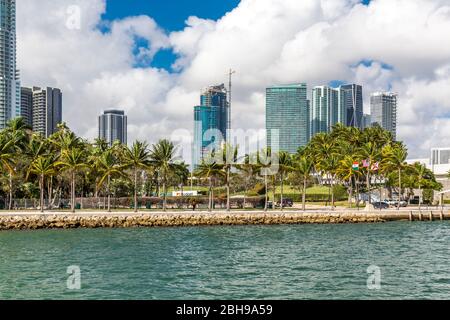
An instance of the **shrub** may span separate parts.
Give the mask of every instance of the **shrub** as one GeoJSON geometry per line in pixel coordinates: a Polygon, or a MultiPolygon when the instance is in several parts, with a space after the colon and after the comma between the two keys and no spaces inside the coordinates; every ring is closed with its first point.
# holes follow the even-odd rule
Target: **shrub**
{"type": "Polygon", "coordinates": [[[433,201],[434,195],[434,191],[430,189],[426,189],[424,190],[423,191],[423,202],[426,204],[431,204],[433,201]]]}

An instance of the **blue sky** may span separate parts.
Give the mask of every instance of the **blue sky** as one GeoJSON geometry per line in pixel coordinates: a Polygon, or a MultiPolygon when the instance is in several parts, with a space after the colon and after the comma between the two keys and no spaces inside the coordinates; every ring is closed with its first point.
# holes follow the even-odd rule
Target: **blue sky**
{"type": "MultiPolygon", "coordinates": [[[[238,5],[240,0],[140,0],[107,0],[107,12],[102,18],[106,20],[112,20],[125,17],[139,15],[147,15],[153,18],[161,28],[165,29],[167,32],[181,30],[185,27],[185,21],[190,16],[196,16],[202,18],[217,20],[238,5]]],[[[176,58],[170,50],[161,50],[154,58],[151,64],[152,67],[162,68],[170,70],[170,65],[174,62],[176,58]]]]}

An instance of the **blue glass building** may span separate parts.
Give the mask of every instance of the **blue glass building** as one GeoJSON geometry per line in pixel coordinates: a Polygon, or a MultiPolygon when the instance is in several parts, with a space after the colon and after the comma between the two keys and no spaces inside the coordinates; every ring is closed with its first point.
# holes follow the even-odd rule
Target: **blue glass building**
{"type": "Polygon", "coordinates": [[[292,84],[290,85],[274,86],[266,89],[266,119],[267,143],[274,150],[285,151],[292,154],[296,153],[299,147],[304,146],[309,142],[310,134],[310,105],[307,99],[307,84],[292,84]]]}
{"type": "Polygon", "coordinates": [[[346,85],[342,85],[339,89],[339,102],[340,108],[345,109],[347,114],[347,118],[346,125],[352,127],[363,128],[363,93],[362,86],[354,84],[350,84],[346,85]]]}
{"type": "Polygon", "coordinates": [[[200,98],[200,105],[194,107],[194,138],[192,160],[193,168],[196,168],[208,154],[214,150],[217,150],[220,146],[226,140],[228,120],[228,107],[229,107],[225,85],[212,86],[204,90],[200,98]]]}

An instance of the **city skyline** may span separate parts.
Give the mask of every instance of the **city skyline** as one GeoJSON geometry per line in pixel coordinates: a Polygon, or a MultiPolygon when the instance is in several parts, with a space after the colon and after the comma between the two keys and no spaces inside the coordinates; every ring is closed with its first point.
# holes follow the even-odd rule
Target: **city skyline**
{"type": "MultiPolygon", "coordinates": [[[[118,13],[118,4],[100,0],[86,1],[60,1],[56,6],[45,0],[38,2],[25,0],[18,3],[18,61],[24,83],[39,83],[61,88],[65,95],[64,115],[68,125],[78,134],[90,139],[97,137],[96,119],[102,109],[124,108],[130,119],[129,138],[155,141],[179,128],[192,129],[192,106],[197,103],[199,88],[209,84],[225,82],[227,70],[231,67],[238,71],[234,79],[233,110],[234,128],[265,128],[265,88],[273,84],[282,83],[307,82],[310,87],[340,83],[363,83],[365,93],[380,91],[393,91],[399,94],[399,111],[398,138],[406,142],[413,157],[425,156],[433,146],[445,146],[449,136],[445,128],[449,123],[450,98],[444,89],[450,82],[448,67],[448,45],[430,34],[438,35],[448,28],[449,20],[441,13],[445,5],[439,1],[411,1],[407,2],[378,0],[363,4],[337,0],[334,8],[329,1],[312,2],[311,8],[297,1],[265,1],[261,3],[263,16],[257,17],[252,2],[244,0],[219,9],[210,8],[211,14],[185,8],[178,12],[183,18],[168,25],[162,16],[153,21],[151,10],[143,9],[137,4],[133,12],[118,13]],[[391,20],[385,19],[384,12],[393,10],[399,13],[391,20]],[[44,14],[50,18],[42,22],[34,18],[44,14]],[[421,130],[423,139],[416,140],[416,130],[421,130]],[[33,50],[41,43],[48,44],[41,50],[33,50]],[[434,16],[433,24],[426,23],[429,16],[434,16]],[[388,35],[377,30],[391,29],[388,35]],[[402,42],[409,33],[415,36],[402,42]],[[280,20],[275,19],[276,13],[284,17],[280,20]],[[201,17],[185,20],[191,15],[201,17]],[[225,46],[221,39],[228,39],[225,46]],[[354,50],[342,50],[351,46],[354,50]]],[[[364,94],[364,103],[368,114],[370,96],[364,94]]]]}

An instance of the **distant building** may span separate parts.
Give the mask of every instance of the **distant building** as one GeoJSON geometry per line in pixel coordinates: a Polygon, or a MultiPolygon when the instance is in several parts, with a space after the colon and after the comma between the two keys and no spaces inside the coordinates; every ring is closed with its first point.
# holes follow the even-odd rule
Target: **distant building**
{"type": "Polygon", "coordinates": [[[19,72],[16,67],[16,0],[1,0],[0,5],[0,129],[4,129],[8,121],[21,115],[20,108],[21,101],[20,96],[20,85],[19,72]]]}
{"type": "Polygon", "coordinates": [[[33,90],[30,88],[22,87],[21,90],[21,106],[20,108],[21,112],[21,116],[24,120],[24,121],[31,129],[33,126],[33,90]]]}
{"type": "Polygon", "coordinates": [[[296,153],[299,147],[304,146],[309,142],[310,134],[310,105],[307,99],[307,85],[303,83],[301,84],[296,84],[276,86],[270,87],[266,89],[266,118],[267,144],[275,150],[277,145],[280,151],[285,151],[292,154],[296,153]]]}
{"type": "Polygon", "coordinates": [[[362,129],[370,128],[372,125],[371,119],[371,115],[368,114],[364,114],[363,119],[363,127],[362,129]]]}
{"type": "MultiPolygon", "coordinates": [[[[58,130],[58,124],[62,124],[62,93],[60,89],[48,87],[47,88],[33,87],[32,92],[32,125],[33,131],[40,134],[45,137],[49,137],[58,130]]],[[[29,94],[29,90],[24,89],[24,92],[29,94]]]]}
{"type": "Polygon", "coordinates": [[[327,86],[318,86],[313,89],[312,93],[311,120],[311,137],[319,133],[324,132],[326,133],[331,132],[332,127],[338,123],[347,124],[346,115],[346,109],[339,104],[339,90],[331,88],[327,86]]]}
{"type": "Polygon", "coordinates": [[[397,94],[389,92],[377,92],[372,94],[370,99],[371,109],[371,121],[372,125],[377,124],[386,130],[392,133],[394,140],[396,140],[397,136],[397,94]]]}
{"type": "MultiPolygon", "coordinates": [[[[443,185],[443,190],[445,191],[450,190],[450,179],[448,175],[450,171],[450,148],[432,148],[430,154],[430,158],[420,159],[408,159],[406,163],[411,164],[418,162],[424,165],[433,172],[436,177],[436,180],[443,185]]],[[[450,192],[445,194],[445,198],[448,199],[450,198],[450,192]]]]}
{"type": "Polygon", "coordinates": [[[363,90],[361,85],[351,84],[340,86],[339,91],[339,104],[341,109],[345,109],[347,118],[346,121],[346,125],[352,127],[356,127],[362,129],[363,125],[363,90]]]}
{"type": "Polygon", "coordinates": [[[209,155],[213,150],[217,150],[220,146],[227,138],[228,114],[228,110],[229,104],[227,98],[227,91],[224,84],[214,86],[210,86],[203,91],[200,97],[200,105],[194,107],[194,139],[192,157],[192,163],[194,168],[201,164],[203,159],[209,155]]]}
{"type": "Polygon", "coordinates": [[[123,111],[119,110],[109,110],[104,112],[104,114],[99,116],[99,133],[98,137],[104,140],[111,146],[117,141],[125,145],[127,144],[127,117],[123,111]]]}

